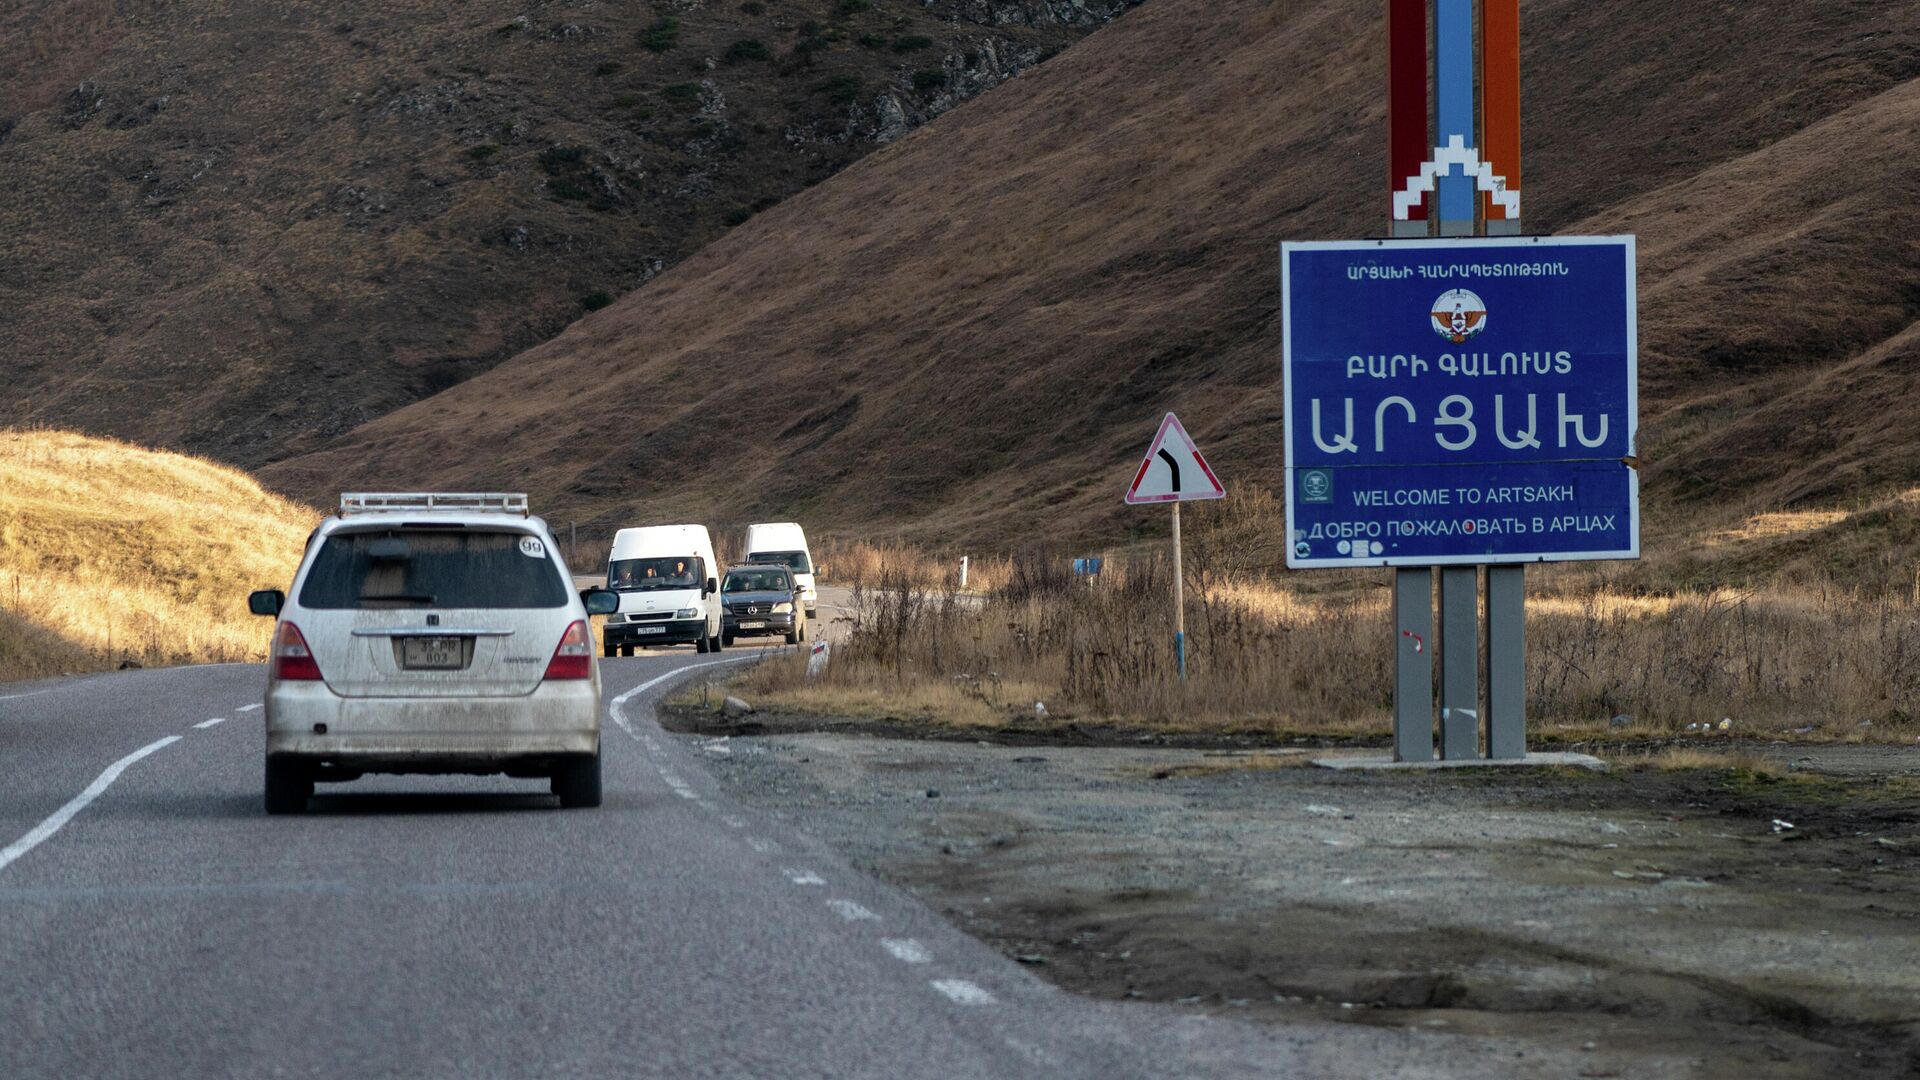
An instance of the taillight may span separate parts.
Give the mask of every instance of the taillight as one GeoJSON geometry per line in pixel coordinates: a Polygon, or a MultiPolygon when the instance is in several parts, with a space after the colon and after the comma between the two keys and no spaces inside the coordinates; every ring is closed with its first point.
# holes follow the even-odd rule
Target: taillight
{"type": "Polygon", "coordinates": [[[577,619],[565,631],[551,659],[543,678],[550,680],[587,679],[591,677],[592,640],[587,623],[577,619]]]}
{"type": "Polygon", "coordinates": [[[282,620],[278,625],[272,649],[272,677],[278,680],[322,680],[322,674],[299,628],[293,622],[282,620]]]}

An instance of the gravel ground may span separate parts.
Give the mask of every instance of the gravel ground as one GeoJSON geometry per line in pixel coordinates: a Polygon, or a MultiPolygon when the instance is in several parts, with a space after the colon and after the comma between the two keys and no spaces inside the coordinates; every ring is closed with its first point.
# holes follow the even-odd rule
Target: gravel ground
{"type": "Polygon", "coordinates": [[[1302,750],[1006,745],[817,730],[818,720],[763,715],[734,729],[688,709],[667,720],[699,745],[736,797],[778,812],[1059,984],[1094,996],[1165,1001],[1287,1023],[1352,1022],[1500,1037],[1516,1056],[1541,1061],[1541,1074],[1595,1077],[1871,1077],[1920,1075],[1920,789],[1912,779],[1920,751],[1878,747],[1791,748],[1796,771],[1783,780],[1715,772],[1476,771],[1422,774],[1342,774],[1306,767],[1302,750]]]}

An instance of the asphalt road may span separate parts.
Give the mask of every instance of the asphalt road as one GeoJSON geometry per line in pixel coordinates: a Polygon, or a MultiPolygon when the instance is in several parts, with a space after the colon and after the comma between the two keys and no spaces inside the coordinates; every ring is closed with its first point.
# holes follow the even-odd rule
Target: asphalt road
{"type": "Polygon", "coordinates": [[[699,758],[711,752],[663,733],[649,706],[692,667],[743,660],[681,651],[606,662],[605,806],[562,812],[539,780],[383,776],[322,790],[307,816],[267,817],[261,807],[260,667],[231,666],[141,671],[0,691],[0,894],[0,1077],[1025,1077],[1440,1075],[1429,1051],[1396,1063],[1308,1036],[1159,1006],[1094,1003],[1052,988],[901,893],[854,870],[819,843],[722,795],[699,758]]]}

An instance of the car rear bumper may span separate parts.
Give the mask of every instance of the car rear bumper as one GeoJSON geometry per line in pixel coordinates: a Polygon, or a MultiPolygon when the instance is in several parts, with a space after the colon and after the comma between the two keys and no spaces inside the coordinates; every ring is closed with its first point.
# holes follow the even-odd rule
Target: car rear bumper
{"type": "Polygon", "coordinates": [[[607,623],[603,629],[605,645],[651,645],[696,643],[707,635],[707,623],[705,619],[646,623],[607,623]]]}
{"type": "Polygon", "coordinates": [[[277,683],[266,696],[266,751],[269,756],[291,756],[363,771],[416,772],[496,772],[569,755],[599,752],[599,694],[595,679],[544,682],[531,694],[515,697],[457,698],[345,698],[317,682],[277,683]]]}
{"type": "Polygon", "coordinates": [[[737,636],[772,635],[784,635],[793,631],[794,617],[792,613],[743,616],[736,616],[729,613],[723,616],[723,632],[728,635],[737,636]],[[757,628],[740,628],[741,621],[765,624],[757,628]]]}

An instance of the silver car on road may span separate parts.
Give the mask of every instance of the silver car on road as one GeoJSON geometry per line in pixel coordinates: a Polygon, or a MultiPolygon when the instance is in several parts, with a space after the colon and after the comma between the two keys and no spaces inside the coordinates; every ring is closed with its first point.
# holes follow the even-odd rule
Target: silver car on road
{"type": "Polygon", "coordinates": [[[253,612],[276,617],[266,699],[265,803],[268,813],[302,813],[317,782],[350,781],[368,773],[457,773],[547,776],[563,807],[600,805],[600,680],[589,616],[617,609],[618,595],[603,589],[576,593],[546,524],[528,513],[524,494],[343,494],[339,513],[323,522],[311,537],[289,594],[265,589],[249,597],[253,612]]]}

